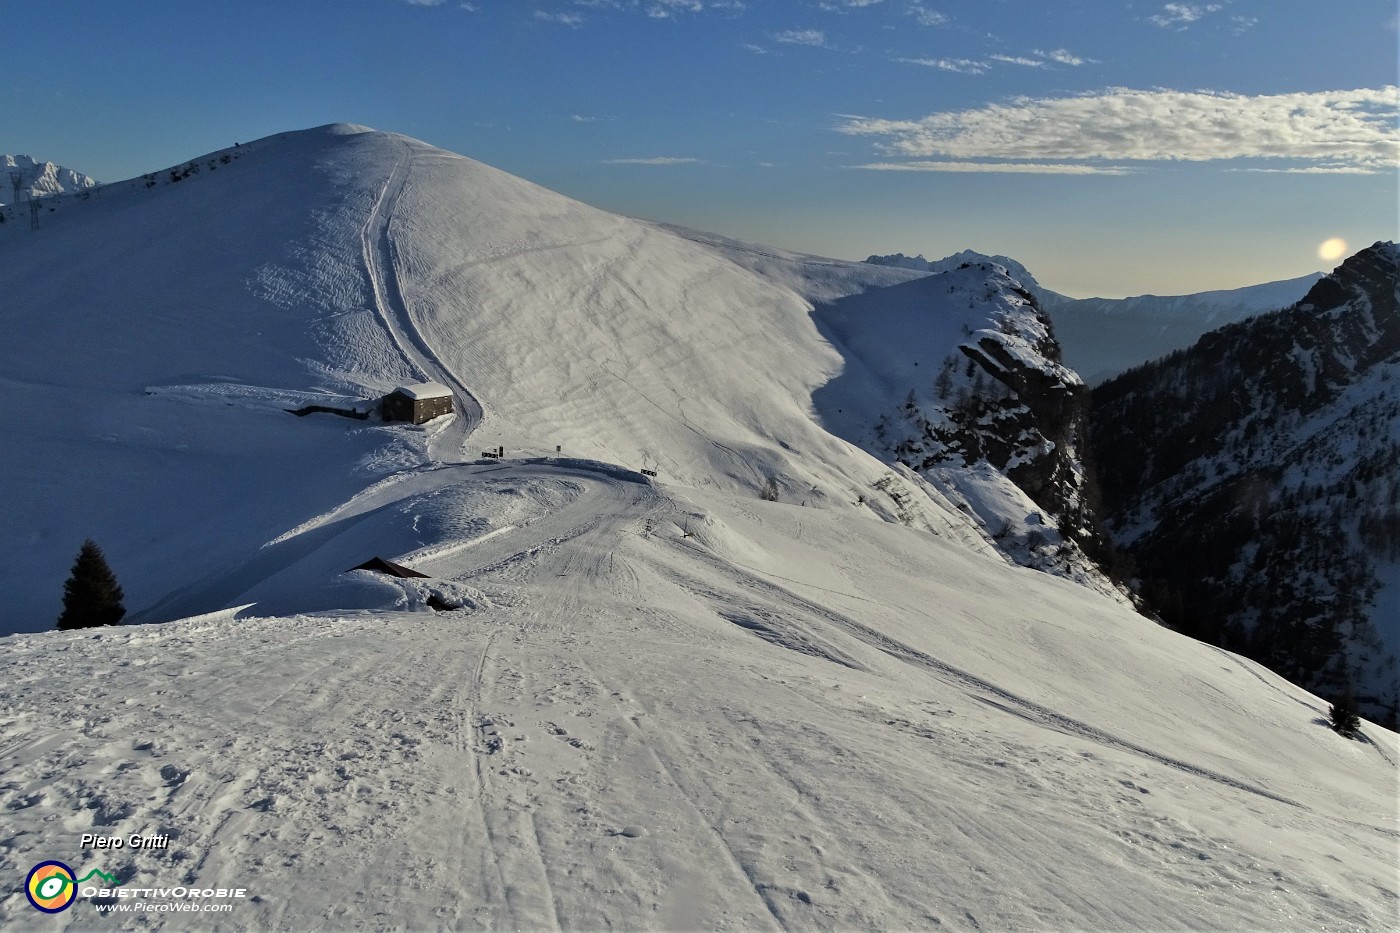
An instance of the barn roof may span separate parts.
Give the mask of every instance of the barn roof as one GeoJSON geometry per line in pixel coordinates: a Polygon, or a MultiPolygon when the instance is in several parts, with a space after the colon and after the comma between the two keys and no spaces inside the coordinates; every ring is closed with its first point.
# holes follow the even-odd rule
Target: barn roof
{"type": "Polygon", "coordinates": [[[427,382],[404,385],[396,387],[395,392],[401,393],[412,399],[420,400],[444,397],[451,397],[453,393],[449,388],[437,382],[431,381],[427,382]]]}
{"type": "Polygon", "coordinates": [[[355,570],[368,570],[402,578],[421,578],[427,575],[407,567],[376,556],[365,562],[350,569],[355,570]]]}

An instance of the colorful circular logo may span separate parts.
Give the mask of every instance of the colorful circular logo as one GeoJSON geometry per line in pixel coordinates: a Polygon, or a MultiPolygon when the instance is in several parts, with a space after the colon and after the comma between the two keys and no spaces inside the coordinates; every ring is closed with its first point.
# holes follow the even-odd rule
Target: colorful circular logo
{"type": "Polygon", "coordinates": [[[77,889],[73,870],[64,863],[54,860],[39,863],[31,869],[26,880],[26,895],[33,908],[46,913],[58,913],[68,908],[76,898],[77,889]]]}

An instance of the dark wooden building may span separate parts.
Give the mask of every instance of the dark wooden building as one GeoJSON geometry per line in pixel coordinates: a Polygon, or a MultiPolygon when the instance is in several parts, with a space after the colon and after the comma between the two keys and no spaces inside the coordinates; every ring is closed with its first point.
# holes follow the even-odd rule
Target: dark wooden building
{"type": "Polygon", "coordinates": [[[428,575],[377,556],[365,562],[350,569],[355,570],[366,570],[381,573],[400,578],[426,578],[428,575]]]}
{"type": "Polygon", "coordinates": [[[381,400],[381,414],[385,421],[406,421],[416,424],[422,424],[437,417],[454,412],[452,391],[438,382],[426,382],[397,387],[381,400]]]}

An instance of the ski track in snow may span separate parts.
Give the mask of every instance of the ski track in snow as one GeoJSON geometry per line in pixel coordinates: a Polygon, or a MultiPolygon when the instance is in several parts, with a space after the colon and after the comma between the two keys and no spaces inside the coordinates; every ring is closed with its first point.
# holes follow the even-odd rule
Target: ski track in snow
{"type": "Polygon", "coordinates": [[[396,255],[391,230],[395,207],[404,188],[408,183],[413,161],[413,150],[409,143],[401,142],[404,151],[387,178],[371,211],[362,235],[365,266],[372,284],[375,308],[380,319],[406,361],[428,380],[440,382],[452,388],[456,399],[453,428],[429,444],[431,459],[438,461],[460,460],[468,439],[482,419],[483,412],[480,404],[457,375],[440,359],[423,336],[405,299],[398,275],[396,255]]]}

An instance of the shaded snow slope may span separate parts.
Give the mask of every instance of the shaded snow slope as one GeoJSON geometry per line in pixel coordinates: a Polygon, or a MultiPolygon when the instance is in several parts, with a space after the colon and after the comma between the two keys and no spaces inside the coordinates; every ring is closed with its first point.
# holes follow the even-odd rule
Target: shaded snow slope
{"type": "MultiPolygon", "coordinates": [[[[329,582],[356,535],[383,542],[387,559],[413,559],[428,581],[342,575],[358,610],[10,637],[0,653],[0,795],[11,839],[0,851],[0,871],[16,878],[42,857],[114,873],[123,887],[237,884],[252,896],[224,915],[147,915],[170,928],[275,929],[382,927],[769,929],[1381,929],[1394,920],[1396,738],[1366,725],[1366,742],[1348,742],[1326,728],[1322,703],[1247,662],[1166,631],[1084,589],[894,524],[704,490],[668,491],[600,467],[547,464],[442,467],[427,486],[409,479],[297,533],[307,551],[293,567],[303,588],[329,582]],[[171,833],[169,851],[80,852],[80,833],[171,833]],[[422,612],[422,583],[470,597],[458,612],[422,612]],[[416,534],[454,546],[416,554],[416,534]]],[[[57,925],[136,928],[79,901],[57,925]]],[[[0,924],[33,926],[33,911],[13,888],[0,901],[0,924]]]]}
{"type": "Polygon", "coordinates": [[[882,256],[874,255],[867,258],[864,263],[878,266],[919,271],[932,274],[939,274],[955,270],[967,264],[993,263],[1005,269],[1008,274],[1034,295],[1043,307],[1052,307],[1062,302],[1074,300],[1043,287],[1024,265],[1014,259],[1000,254],[988,255],[969,250],[964,250],[938,260],[927,260],[920,254],[912,258],[900,253],[882,256]]]}
{"type": "Polygon", "coordinates": [[[817,306],[815,317],[847,362],[841,373],[813,396],[829,429],[883,458],[898,461],[919,472],[1017,563],[1064,575],[1123,598],[1069,538],[1087,541],[1094,535],[1088,511],[1080,453],[1084,431],[1084,387],[1078,376],[1059,362],[1060,351],[1049,322],[1030,293],[998,263],[967,261],[949,271],[817,306]]]}

